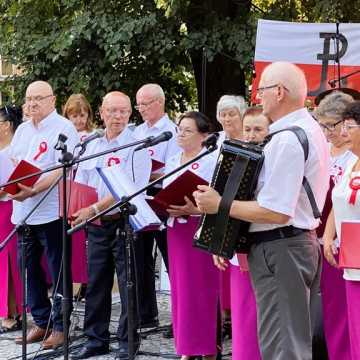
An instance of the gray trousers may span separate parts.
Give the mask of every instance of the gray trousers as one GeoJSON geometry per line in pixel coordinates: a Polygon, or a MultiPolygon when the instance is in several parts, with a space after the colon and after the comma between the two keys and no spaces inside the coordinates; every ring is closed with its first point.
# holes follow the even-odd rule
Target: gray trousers
{"type": "Polygon", "coordinates": [[[258,335],[262,360],[312,360],[312,318],[310,312],[311,303],[318,297],[320,283],[321,261],[320,248],[315,235],[311,231],[294,237],[276,240],[253,245],[248,256],[250,273],[256,298],[258,335]]]}

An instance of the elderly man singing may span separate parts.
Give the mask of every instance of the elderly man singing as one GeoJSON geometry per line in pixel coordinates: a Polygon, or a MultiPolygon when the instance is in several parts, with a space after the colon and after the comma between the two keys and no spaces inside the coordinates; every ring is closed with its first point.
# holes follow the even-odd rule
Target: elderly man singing
{"type": "MultiPolygon", "coordinates": [[[[255,201],[234,201],[231,206],[230,217],[250,222],[251,238],[253,242],[248,257],[250,273],[256,297],[259,341],[263,360],[312,360],[312,336],[310,310],[310,303],[318,292],[321,261],[319,246],[314,232],[319,222],[314,216],[307,193],[302,184],[304,176],[307,178],[315,198],[318,208],[323,209],[329,178],[329,156],[327,143],[318,124],[303,106],[307,91],[306,79],[302,71],[294,64],[283,62],[277,62],[268,66],[262,74],[257,94],[261,101],[264,113],[272,122],[270,134],[296,125],[304,130],[309,144],[308,159],[304,162],[304,150],[297,137],[291,130],[283,131],[273,135],[271,140],[264,148],[265,159],[258,181],[255,201]]],[[[199,209],[207,213],[217,213],[221,197],[214,189],[202,185],[194,195],[199,209]]],[[[222,268],[226,265],[222,258],[214,258],[218,267],[222,268]]]]}
{"type": "MultiPolygon", "coordinates": [[[[61,299],[63,291],[61,270],[62,248],[62,222],[59,216],[58,191],[55,187],[27,221],[29,230],[19,235],[19,240],[23,240],[26,245],[27,284],[28,294],[28,302],[35,325],[27,334],[26,343],[43,341],[43,349],[55,348],[63,344],[64,339],[61,306],[61,299]],[[54,287],[53,302],[53,310],[48,297],[47,286],[40,262],[44,252],[54,287]],[[50,330],[46,331],[48,324],[50,325],[50,330]]],[[[72,151],[79,139],[75,128],[70,121],[59,115],[55,108],[55,97],[51,86],[45,81],[35,81],[28,86],[25,99],[31,120],[25,122],[19,126],[12,140],[10,149],[11,157],[17,161],[26,160],[41,169],[45,169],[56,164],[61,156],[61,152],[54,149],[60,133],[66,135],[68,150],[72,151]]],[[[12,222],[16,224],[23,220],[40,200],[45,192],[60,174],[61,169],[44,175],[32,188],[19,184],[21,191],[14,195],[12,222]]],[[[19,336],[15,341],[19,344],[24,340],[19,336]]]]}
{"type": "MultiPolygon", "coordinates": [[[[84,359],[92,356],[106,354],[109,350],[110,335],[109,328],[111,309],[111,293],[114,277],[114,271],[116,271],[121,300],[121,312],[117,335],[119,343],[118,359],[128,359],[127,294],[126,282],[127,278],[125,260],[124,233],[117,230],[123,228],[123,220],[117,208],[101,218],[101,225],[89,224],[88,229],[88,261],[89,279],[86,294],[86,301],[84,330],[88,340],[79,351],[71,357],[75,359],[84,359]]],[[[120,171],[124,171],[135,183],[139,187],[144,186],[149,180],[151,169],[151,160],[146,150],[141,150],[134,153],[134,147],[123,149],[83,163],[79,167],[76,177],[76,181],[96,188],[98,193],[98,202],[89,207],[80,210],[74,214],[76,218],[73,224],[77,224],[110,206],[115,201],[112,197],[97,172],[96,168],[103,168],[111,166],[118,166],[120,171]],[[134,175],[132,171],[132,156],[134,156],[134,175]]],[[[133,142],[136,140],[127,126],[131,112],[131,103],[129,97],[120,91],[113,91],[104,96],[100,112],[101,117],[106,127],[105,136],[90,143],[87,148],[86,155],[93,154],[133,142]]],[[[138,336],[135,327],[134,332],[135,341],[138,341],[138,336]]]]}

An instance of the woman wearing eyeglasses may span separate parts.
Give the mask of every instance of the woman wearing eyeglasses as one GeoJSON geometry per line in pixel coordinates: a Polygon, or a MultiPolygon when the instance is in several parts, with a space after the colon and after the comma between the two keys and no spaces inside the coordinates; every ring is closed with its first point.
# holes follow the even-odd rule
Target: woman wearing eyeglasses
{"type": "MultiPolygon", "coordinates": [[[[19,330],[21,327],[20,319],[22,298],[21,293],[21,276],[17,264],[17,246],[16,237],[14,236],[0,253],[0,318],[3,318],[0,330],[0,334],[6,332],[19,330]]],[[[14,166],[9,156],[8,149],[15,130],[22,121],[22,109],[14,106],[6,106],[0,109],[0,183],[5,183],[12,171],[14,166]]],[[[0,190],[0,243],[7,237],[13,228],[10,218],[12,211],[12,201],[7,197],[6,193],[0,190]]]]}
{"type": "MultiPolygon", "coordinates": [[[[341,127],[343,122],[342,113],[345,109],[347,105],[353,102],[353,98],[351,96],[338,91],[335,91],[325,97],[320,103],[318,107],[315,111],[315,115],[329,143],[330,157],[330,184],[319,228],[317,229],[317,233],[320,243],[323,244],[322,238],[324,231],[326,222],[332,206],[331,197],[332,190],[335,184],[339,182],[346,168],[349,161],[354,158],[354,154],[350,151],[351,143],[349,137],[341,133],[341,127]]],[[[347,321],[346,308],[342,305],[346,302],[345,287],[345,283],[342,275],[342,271],[329,265],[326,259],[323,263],[321,278],[321,288],[323,312],[324,331],[326,340],[329,359],[342,359],[347,360],[351,359],[350,354],[350,346],[347,325],[347,321]]],[[[339,246],[338,240],[334,240],[334,246],[339,246]]]]}
{"type": "MultiPolygon", "coordinates": [[[[343,120],[342,131],[350,140],[350,149],[356,157],[349,162],[341,179],[335,186],[332,193],[333,208],[329,215],[323,237],[324,241],[324,254],[329,263],[338,269],[338,249],[334,239],[336,235],[341,244],[341,228],[344,221],[360,221],[360,198],[356,181],[360,175],[360,102],[356,101],[347,105],[342,116],[343,120]]],[[[346,295],[341,304],[343,308],[344,316],[346,322],[344,325],[344,319],[339,323],[334,322],[332,326],[336,328],[340,326],[346,326],[347,331],[350,344],[350,353],[346,359],[360,359],[360,309],[359,305],[360,293],[360,270],[350,269],[344,269],[343,274],[346,295]]],[[[334,293],[339,291],[342,289],[334,289],[334,293]]],[[[336,287],[336,282],[330,285],[336,287]]]]}
{"type": "MultiPolygon", "coordinates": [[[[200,212],[192,201],[185,197],[183,206],[172,205],[167,210],[170,216],[168,223],[167,236],[169,260],[169,274],[171,289],[171,296],[172,316],[176,353],[182,355],[182,360],[188,360],[192,356],[202,356],[207,359],[215,359],[217,351],[216,344],[217,310],[219,291],[219,273],[213,264],[211,255],[192,246],[193,238],[198,225],[200,212]]],[[[182,115],[178,122],[177,142],[182,151],[171,158],[166,162],[165,171],[167,173],[184,163],[194,158],[203,151],[202,143],[211,130],[210,120],[200,112],[192,111],[182,115]]],[[[216,156],[210,154],[193,163],[179,173],[175,174],[163,181],[165,187],[187,170],[210,182],[216,163],[216,156]]]]}

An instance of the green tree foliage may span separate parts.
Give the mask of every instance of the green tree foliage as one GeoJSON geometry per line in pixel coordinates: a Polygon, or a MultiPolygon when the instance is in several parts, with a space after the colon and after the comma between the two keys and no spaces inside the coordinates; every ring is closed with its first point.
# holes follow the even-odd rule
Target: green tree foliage
{"type": "Polygon", "coordinates": [[[21,102],[27,84],[37,78],[51,81],[58,97],[58,105],[62,104],[71,93],[84,92],[96,110],[105,92],[119,89],[129,94],[133,100],[137,89],[146,82],[158,82],[165,90],[168,102],[168,111],[179,112],[195,106],[197,101],[209,116],[214,117],[216,101],[224,93],[246,94],[247,85],[251,82],[251,75],[257,18],[278,19],[292,21],[360,21],[359,1],[331,0],[204,0],[39,0],[1,0],[0,5],[0,54],[18,66],[21,72],[1,86],[14,88],[16,101],[21,102]],[[206,80],[202,76],[206,71],[206,80]]]}

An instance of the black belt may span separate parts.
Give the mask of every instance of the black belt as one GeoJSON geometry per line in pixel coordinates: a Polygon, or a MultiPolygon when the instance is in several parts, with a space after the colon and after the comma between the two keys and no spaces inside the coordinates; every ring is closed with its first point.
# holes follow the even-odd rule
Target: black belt
{"type": "Polygon", "coordinates": [[[310,230],[298,228],[291,225],[274,229],[270,230],[255,232],[250,232],[247,234],[247,238],[252,242],[258,244],[263,242],[267,242],[275,240],[294,237],[301,234],[305,232],[308,232],[310,230]]]}

